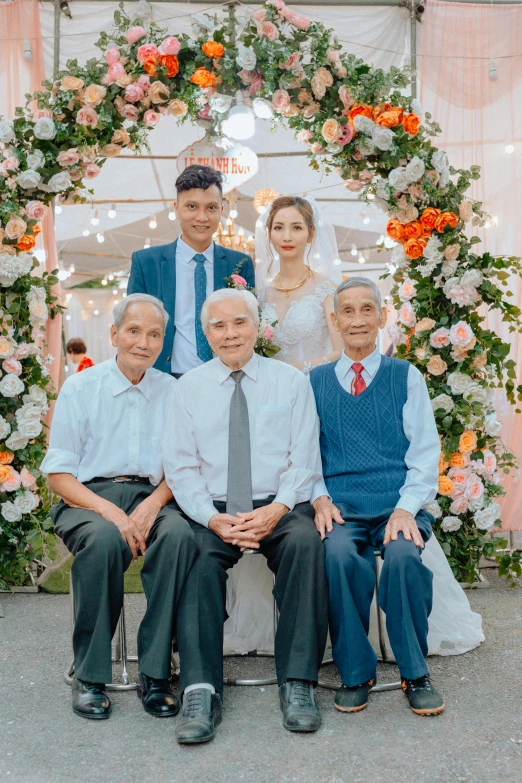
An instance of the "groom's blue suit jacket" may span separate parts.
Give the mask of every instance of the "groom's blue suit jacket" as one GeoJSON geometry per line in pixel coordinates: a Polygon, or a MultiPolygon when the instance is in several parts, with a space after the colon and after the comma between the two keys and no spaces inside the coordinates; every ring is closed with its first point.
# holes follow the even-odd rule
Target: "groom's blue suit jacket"
{"type": "MultiPolygon", "coordinates": [[[[156,369],[167,373],[171,373],[171,359],[175,330],[176,266],[176,255],[177,239],[172,243],[137,251],[132,254],[132,264],[127,294],[138,293],[146,293],[154,296],[161,300],[170,317],[168,323],[162,351],[155,365],[156,369]]],[[[228,287],[225,279],[233,273],[242,261],[240,273],[246,280],[249,288],[255,288],[255,275],[253,261],[248,255],[214,244],[214,290],[228,287]]]]}

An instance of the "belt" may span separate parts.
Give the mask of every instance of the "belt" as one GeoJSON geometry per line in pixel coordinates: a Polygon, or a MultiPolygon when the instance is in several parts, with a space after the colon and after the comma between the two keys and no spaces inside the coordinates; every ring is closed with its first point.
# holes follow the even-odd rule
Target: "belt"
{"type": "Polygon", "coordinates": [[[103,477],[96,477],[85,483],[104,482],[111,481],[115,483],[145,483],[150,484],[150,480],[148,478],[134,475],[135,476],[126,476],[124,475],[111,478],[103,477]]]}

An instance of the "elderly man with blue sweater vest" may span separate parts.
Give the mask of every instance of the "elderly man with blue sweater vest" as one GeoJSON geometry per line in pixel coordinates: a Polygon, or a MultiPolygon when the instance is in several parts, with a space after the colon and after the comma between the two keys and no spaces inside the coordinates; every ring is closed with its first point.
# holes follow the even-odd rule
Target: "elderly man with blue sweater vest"
{"type": "Polygon", "coordinates": [[[345,280],[334,295],[333,325],[343,338],[344,350],[339,361],[315,368],[310,376],[321,424],[321,447],[324,481],[317,482],[312,499],[316,513],[315,524],[324,542],[330,601],[330,629],[334,659],[343,681],[335,696],[335,707],[342,712],[355,712],[365,708],[375,679],[377,659],[368,639],[370,610],[375,584],[374,548],[380,549],[383,562],[377,601],[386,615],[387,632],[400,671],[403,689],[415,714],[436,715],[444,710],[444,701],[431,682],[426,662],[427,651],[428,619],[432,604],[432,573],[422,562],[422,549],[432,533],[432,518],[424,508],[436,497],[440,444],[427,388],[422,374],[408,362],[382,355],[377,347],[378,330],[385,326],[387,313],[375,283],[363,277],[345,280]]]}

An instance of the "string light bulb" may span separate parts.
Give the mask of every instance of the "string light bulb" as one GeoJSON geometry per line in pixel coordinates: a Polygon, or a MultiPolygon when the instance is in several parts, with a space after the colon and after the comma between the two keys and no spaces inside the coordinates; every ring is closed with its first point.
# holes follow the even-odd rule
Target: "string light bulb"
{"type": "Polygon", "coordinates": [[[157,216],[153,215],[149,223],[149,227],[154,230],[157,226],[157,222],[156,217],[157,216]]]}
{"type": "Polygon", "coordinates": [[[116,210],[115,203],[112,203],[111,207],[108,212],[108,216],[111,220],[112,219],[116,218],[117,213],[116,210]]]}
{"type": "Polygon", "coordinates": [[[85,237],[86,237],[90,235],[90,231],[87,227],[82,231],[82,235],[85,237]]]}
{"type": "Polygon", "coordinates": [[[144,245],[144,249],[150,248],[150,238],[146,238],[144,245]]]}
{"type": "Polygon", "coordinates": [[[513,144],[509,144],[505,146],[505,151],[506,153],[511,154],[514,152],[515,148],[513,144]]]}
{"type": "Polygon", "coordinates": [[[98,209],[95,209],[93,215],[93,216],[91,219],[91,224],[94,226],[98,225],[100,221],[99,220],[99,216],[98,209]]]}
{"type": "Polygon", "coordinates": [[[176,212],[173,210],[171,210],[168,214],[168,219],[172,221],[175,221],[176,219],[176,212]]]}
{"type": "Polygon", "coordinates": [[[103,243],[105,240],[104,233],[102,232],[98,232],[96,237],[98,242],[99,243],[103,243]]]}
{"type": "Polygon", "coordinates": [[[358,252],[358,250],[355,244],[352,244],[351,253],[352,256],[357,256],[358,252]]]}
{"type": "Polygon", "coordinates": [[[63,210],[61,205],[57,204],[55,206],[55,214],[57,214],[57,215],[61,214],[63,210]]]}

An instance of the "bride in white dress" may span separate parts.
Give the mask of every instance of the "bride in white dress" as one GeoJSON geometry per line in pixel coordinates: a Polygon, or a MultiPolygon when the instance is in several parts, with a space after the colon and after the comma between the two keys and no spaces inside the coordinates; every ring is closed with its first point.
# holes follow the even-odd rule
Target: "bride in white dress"
{"type": "MultiPolygon", "coordinates": [[[[342,346],[339,335],[331,327],[330,314],[333,308],[333,294],[342,277],[333,227],[325,224],[314,200],[295,197],[282,197],[275,200],[270,210],[262,217],[256,230],[256,286],[264,317],[276,322],[275,339],[281,349],[275,358],[291,364],[306,373],[319,363],[335,361],[340,357],[342,346]]],[[[273,579],[264,558],[246,555],[232,571],[227,585],[227,605],[229,617],[225,625],[225,652],[245,653],[254,650],[273,650],[273,579]]],[[[480,615],[472,612],[466,595],[455,579],[439,542],[433,534],[423,552],[423,560],[433,573],[433,608],[429,619],[428,654],[457,655],[474,648],[484,640],[480,615]]],[[[370,638],[378,652],[378,645],[375,628],[370,628],[370,638]]],[[[386,639],[388,658],[393,657],[386,639]]]]}

